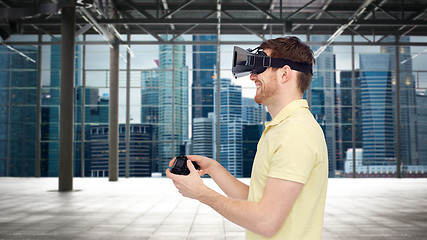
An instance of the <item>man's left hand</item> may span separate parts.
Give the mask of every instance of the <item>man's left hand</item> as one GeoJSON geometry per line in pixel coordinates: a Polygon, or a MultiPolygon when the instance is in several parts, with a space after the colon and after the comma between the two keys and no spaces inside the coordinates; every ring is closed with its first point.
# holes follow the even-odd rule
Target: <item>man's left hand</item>
{"type": "Polygon", "coordinates": [[[198,172],[195,168],[191,161],[192,160],[187,160],[187,166],[190,171],[190,175],[178,175],[171,173],[169,169],[166,170],[166,176],[172,180],[176,187],[183,196],[186,197],[198,200],[209,188],[205,185],[200,177],[198,172]]]}

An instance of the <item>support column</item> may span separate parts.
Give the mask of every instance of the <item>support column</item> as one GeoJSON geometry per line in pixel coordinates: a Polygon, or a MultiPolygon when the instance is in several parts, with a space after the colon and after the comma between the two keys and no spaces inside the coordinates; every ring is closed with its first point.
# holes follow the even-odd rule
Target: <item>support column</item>
{"type": "MultiPolygon", "coordinates": [[[[354,36],[352,33],[351,40],[351,48],[352,64],[351,62],[352,68],[352,75],[351,84],[352,88],[351,92],[352,96],[352,143],[352,160],[353,166],[352,170],[353,174],[353,178],[356,178],[356,145],[355,141],[356,127],[355,123],[356,121],[356,105],[355,78],[355,61],[354,40],[354,36]]],[[[362,129],[357,129],[358,131],[362,131],[362,129]]]]}
{"type": "Polygon", "coordinates": [[[36,120],[36,137],[35,142],[36,140],[35,172],[35,177],[40,177],[41,175],[41,142],[40,144],[41,138],[41,87],[42,89],[41,80],[41,70],[42,52],[42,48],[40,43],[42,42],[42,36],[40,33],[38,36],[38,44],[39,42],[38,49],[37,71],[37,93],[36,120]]]}
{"type": "Polygon", "coordinates": [[[118,115],[118,109],[119,80],[119,45],[117,41],[115,41],[110,49],[110,70],[109,109],[109,181],[118,181],[118,166],[119,158],[118,154],[119,140],[118,115]]]}
{"type": "Polygon", "coordinates": [[[395,44],[396,42],[395,49],[395,86],[396,112],[395,127],[396,135],[395,133],[396,139],[396,150],[395,154],[396,158],[396,176],[397,178],[401,178],[401,157],[400,153],[401,149],[401,117],[400,108],[401,110],[400,101],[400,60],[399,62],[400,57],[400,53],[399,48],[400,50],[399,39],[399,35],[395,35],[395,44]]]}
{"type": "MultiPolygon", "coordinates": [[[[127,53],[126,74],[126,133],[126,137],[125,135],[126,141],[126,151],[125,170],[125,174],[126,178],[130,178],[130,103],[130,73],[130,63],[131,59],[130,58],[130,53],[128,49],[127,53]]],[[[128,32],[127,36],[127,40],[130,41],[132,36],[128,32]]]]}
{"type": "Polygon", "coordinates": [[[66,7],[62,9],[62,17],[61,34],[62,38],[61,53],[61,75],[60,98],[60,137],[59,141],[60,145],[59,154],[59,191],[73,191],[73,137],[74,103],[74,74],[75,64],[74,60],[75,52],[75,6],[71,7],[66,7]]]}

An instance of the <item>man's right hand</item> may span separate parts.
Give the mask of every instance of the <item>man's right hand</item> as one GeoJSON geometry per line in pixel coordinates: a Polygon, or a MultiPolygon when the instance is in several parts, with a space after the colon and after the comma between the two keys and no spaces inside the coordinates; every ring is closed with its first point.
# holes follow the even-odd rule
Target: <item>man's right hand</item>
{"type": "Polygon", "coordinates": [[[219,163],[216,161],[210,158],[204,156],[194,155],[188,155],[187,158],[192,161],[196,162],[200,167],[199,174],[201,176],[205,174],[209,174],[210,175],[213,170],[219,163]]]}
{"type": "MultiPolygon", "coordinates": [[[[200,176],[201,176],[205,174],[210,174],[211,172],[215,167],[215,166],[219,165],[219,163],[213,159],[202,156],[196,155],[187,155],[186,157],[190,160],[195,162],[200,166],[200,170],[198,170],[200,176]]],[[[169,167],[172,167],[174,164],[176,158],[173,158],[169,163],[169,167]]]]}

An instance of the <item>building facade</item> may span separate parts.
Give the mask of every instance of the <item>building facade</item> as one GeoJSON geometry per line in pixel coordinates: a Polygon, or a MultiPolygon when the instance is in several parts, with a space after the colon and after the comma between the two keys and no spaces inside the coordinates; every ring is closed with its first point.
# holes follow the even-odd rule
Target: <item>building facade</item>
{"type": "MultiPolygon", "coordinates": [[[[220,118],[220,153],[213,152],[217,161],[219,159],[221,164],[235,177],[243,177],[242,147],[242,103],[242,91],[241,86],[232,84],[231,80],[225,78],[220,80],[220,109],[215,108],[215,115],[219,110],[220,118]]],[[[214,121],[215,131],[216,133],[216,121],[214,121]]],[[[216,97],[214,101],[216,107],[216,97]]],[[[214,92],[216,95],[216,87],[214,92]]],[[[215,87],[217,83],[215,80],[215,87]]]]}
{"type": "Polygon", "coordinates": [[[361,97],[362,109],[362,128],[363,150],[363,165],[395,165],[394,127],[392,89],[392,77],[389,64],[390,54],[360,54],[361,97]]]}
{"type": "MultiPolygon", "coordinates": [[[[2,45],[0,48],[0,176],[18,176],[25,177],[34,176],[35,172],[36,140],[36,121],[37,83],[37,64],[26,59],[2,45]]],[[[23,52],[28,56],[34,59],[38,58],[37,48],[29,46],[15,48],[19,51],[23,52]]]]}

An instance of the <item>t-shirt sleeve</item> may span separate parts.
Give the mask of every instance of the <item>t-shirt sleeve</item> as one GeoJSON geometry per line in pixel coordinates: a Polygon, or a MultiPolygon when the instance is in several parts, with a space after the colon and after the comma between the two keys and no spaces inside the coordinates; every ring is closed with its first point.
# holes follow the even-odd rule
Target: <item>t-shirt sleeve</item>
{"type": "Polygon", "coordinates": [[[293,124],[287,126],[280,132],[281,136],[277,136],[277,143],[272,143],[275,149],[270,162],[270,168],[268,176],[270,177],[288,180],[305,184],[306,183],[315,163],[315,154],[313,150],[314,143],[311,134],[303,127],[297,124],[293,124]]]}

